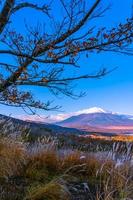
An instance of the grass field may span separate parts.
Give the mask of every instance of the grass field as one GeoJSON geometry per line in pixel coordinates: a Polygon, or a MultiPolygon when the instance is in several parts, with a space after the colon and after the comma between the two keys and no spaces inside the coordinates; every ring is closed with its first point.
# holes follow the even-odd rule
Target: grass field
{"type": "Polygon", "coordinates": [[[104,140],[96,138],[87,138],[74,135],[64,135],[54,136],[46,135],[39,138],[31,136],[27,131],[26,127],[15,126],[10,122],[1,124],[0,147],[0,200],[133,200],[133,165],[132,161],[133,153],[133,143],[128,141],[124,141],[104,140]]]}

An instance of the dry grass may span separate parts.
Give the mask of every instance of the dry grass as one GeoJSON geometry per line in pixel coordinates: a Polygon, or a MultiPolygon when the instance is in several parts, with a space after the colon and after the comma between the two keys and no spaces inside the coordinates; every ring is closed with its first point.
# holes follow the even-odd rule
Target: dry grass
{"type": "Polygon", "coordinates": [[[31,187],[28,191],[28,193],[26,199],[33,200],[44,200],[42,199],[49,200],[70,200],[71,198],[70,192],[68,190],[64,183],[57,181],[52,181],[47,184],[43,185],[39,185],[35,187],[31,187]]]}
{"type": "Polygon", "coordinates": [[[73,200],[81,199],[86,200],[88,199],[93,200],[118,200],[133,199],[133,166],[128,162],[118,165],[110,158],[103,157],[102,159],[95,156],[77,150],[67,153],[64,150],[64,154],[57,150],[57,149],[53,142],[46,145],[39,142],[31,147],[15,139],[8,137],[2,137],[0,140],[0,199],[3,200],[73,200]],[[78,192],[79,197],[75,196],[78,192]],[[76,186],[80,187],[80,191],[76,186]]]}
{"type": "Polygon", "coordinates": [[[18,143],[20,142],[15,142],[11,139],[7,138],[4,138],[0,140],[0,177],[2,177],[3,176],[8,178],[9,177],[14,175],[18,175],[22,173],[23,168],[26,163],[26,158],[27,156],[26,151],[23,145],[24,144],[18,143]]]}

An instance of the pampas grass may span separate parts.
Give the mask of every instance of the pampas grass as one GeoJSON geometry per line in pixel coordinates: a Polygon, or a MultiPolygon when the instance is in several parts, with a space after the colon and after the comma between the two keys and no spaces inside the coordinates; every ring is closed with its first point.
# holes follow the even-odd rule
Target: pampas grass
{"type": "Polygon", "coordinates": [[[33,143],[24,142],[21,136],[12,136],[12,134],[2,134],[0,138],[0,199],[3,200],[71,200],[78,200],[76,199],[85,200],[122,200],[133,199],[133,166],[131,161],[132,157],[132,143],[126,143],[126,146],[118,142],[114,144],[109,152],[103,153],[94,154],[86,151],[84,152],[78,149],[58,149],[58,138],[51,136],[39,139],[33,143]]]}

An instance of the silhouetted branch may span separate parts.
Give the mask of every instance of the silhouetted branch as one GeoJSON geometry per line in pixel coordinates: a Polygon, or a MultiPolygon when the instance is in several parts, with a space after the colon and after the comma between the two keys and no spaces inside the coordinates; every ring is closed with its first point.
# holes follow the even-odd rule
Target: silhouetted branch
{"type": "Polygon", "coordinates": [[[15,0],[6,0],[6,1],[2,10],[0,14],[0,34],[1,34],[8,22],[11,14],[11,11],[15,3],[15,0]]]}
{"type": "MultiPolygon", "coordinates": [[[[21,106],[25,109],[26,106],[29,110],[32,108],[48,110],[53,109],[48,104],[35,100],[29,89],[25,92],[20,91],[20,86],[29,86],[46,88],[56,96],[60,94],[63,94],[72,98],[77,98],[83,96],[85,93],[76,94],[74,93],[75,85],[72,84],[82,79],[98,79],[112,72],[104,68],[97,72],[97,71],[93,74],[88,73],[84,75],[79,74],[79,75],[72,76],[71,70],[75,67],[79,68],[81,64],[80,59],[83,53],[88,58],[92,53],[109,52],[122,53],[126,55],[133,55],[131,46],[133,41],[133,19],[127,19],[122,25],[121,23],[116,27],[107,30],[106,27],[102,27],[97,30],[96,23],[91,26],[88,22],[93,19],[98,20],[109,7],[103,8],[99,7],[102,0],[95,0],[92,4],[88,6],[88,0],[69,0],[67,6],[64,0],[60,0],[59,6],[63,5],[63,13],[60,19],[56,19],[54,7],[52,7],[52,3],[48,5],[42,5],[27,2],[19,3],[14,0],[4,0],[4,3],[0,13],[0,53],[1,57],[5,57],[5,62],[0,61],[0,68],[2,69],[0,73],[0,103],[13,106],[21,106]],[[17,18],[17,11],[21,10],[24,8],[34,9],[38,12],[43,12],[49,16],[49,11],[51,11],[50,16],[42,25],[38,24],[30,27],[29,23],[25,25],[25,32],[19,33],[16,27],[12,29],[13,18],[10,17],[14,14],[17,18]]],[[[87,66],[89,71],[90,66],[87,66]]]]}
{"type": "Polygon", "coordinates": [[[16,13],[15,12],[24,8],[31,8],[42,12],[48,15],[49,17],[49,7],[47,5],[39,6],[36,4],[25,2],[23,3],[21,3],[17,5],[12,9],[12,13],[16,13]]]}

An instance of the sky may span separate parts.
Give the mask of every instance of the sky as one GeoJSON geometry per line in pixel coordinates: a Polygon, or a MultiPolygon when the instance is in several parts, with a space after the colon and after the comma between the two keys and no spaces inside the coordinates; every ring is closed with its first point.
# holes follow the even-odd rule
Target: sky
{"type": "MultiPolygon", "coordinates": [[[[52,112],[38,111],[39,116],[59,115],[59,113],[70,113],[80,111],[87,109],[91,107],[100,107],[106,110],[122,113],[133,114],[133,57],[121,54],[106,52],[107,53],[94,54],[90,54],[88,59],[83,56],[80,60],[81,70],[74,72],[84,74],[90,72],[90,73],[94,72],[102,67],[106,67],[110,69],[117,67],[117,69],[111,73],[101,79],[97,80],[86,80],[78,81],[77,84],[76,92],[84,91],[86,92],[86,96],[77,100],[72,99],[64,96],[57,98],[53,96],[47,91],[41,88],[28,88],[42,101],[47,99],[54,100],[54,104],[61,105],[62,107],[60,111],[56,112],[52,112]]],[[[108,0],[108,3],[111,3],[111,9],[107,11],[103,17],[98,19],[98,21],[92,21],[97,26],[104,26],[111,27],[116,25],[117,26],[120,22],[124,22],[127,17],[131,17],[132,13],[132,8],[133,0],[108,0]]],[[[33,15],[34,14],[30,15],[31,11],[27,10],[23,12],[19,12],[16,19],[14,15],[14,26],[17,26],[19,31],[24,32],[21,25],[25,19],[32,25],[32,24],[36,23],[36,15],[38,15],[35,11],[34,13],[35,17],[33,19],[33,15]]],[[[0,113],[2,114],[11,115],[19,118],[28,115],[20,108],[7,107],[0,105],[0,113]]],[[[107,1],[103,0],[102,6],[106,5],[107,1]]],[[[55,4],[55,10],[58,10],[57,4],[55,4]]]]}

